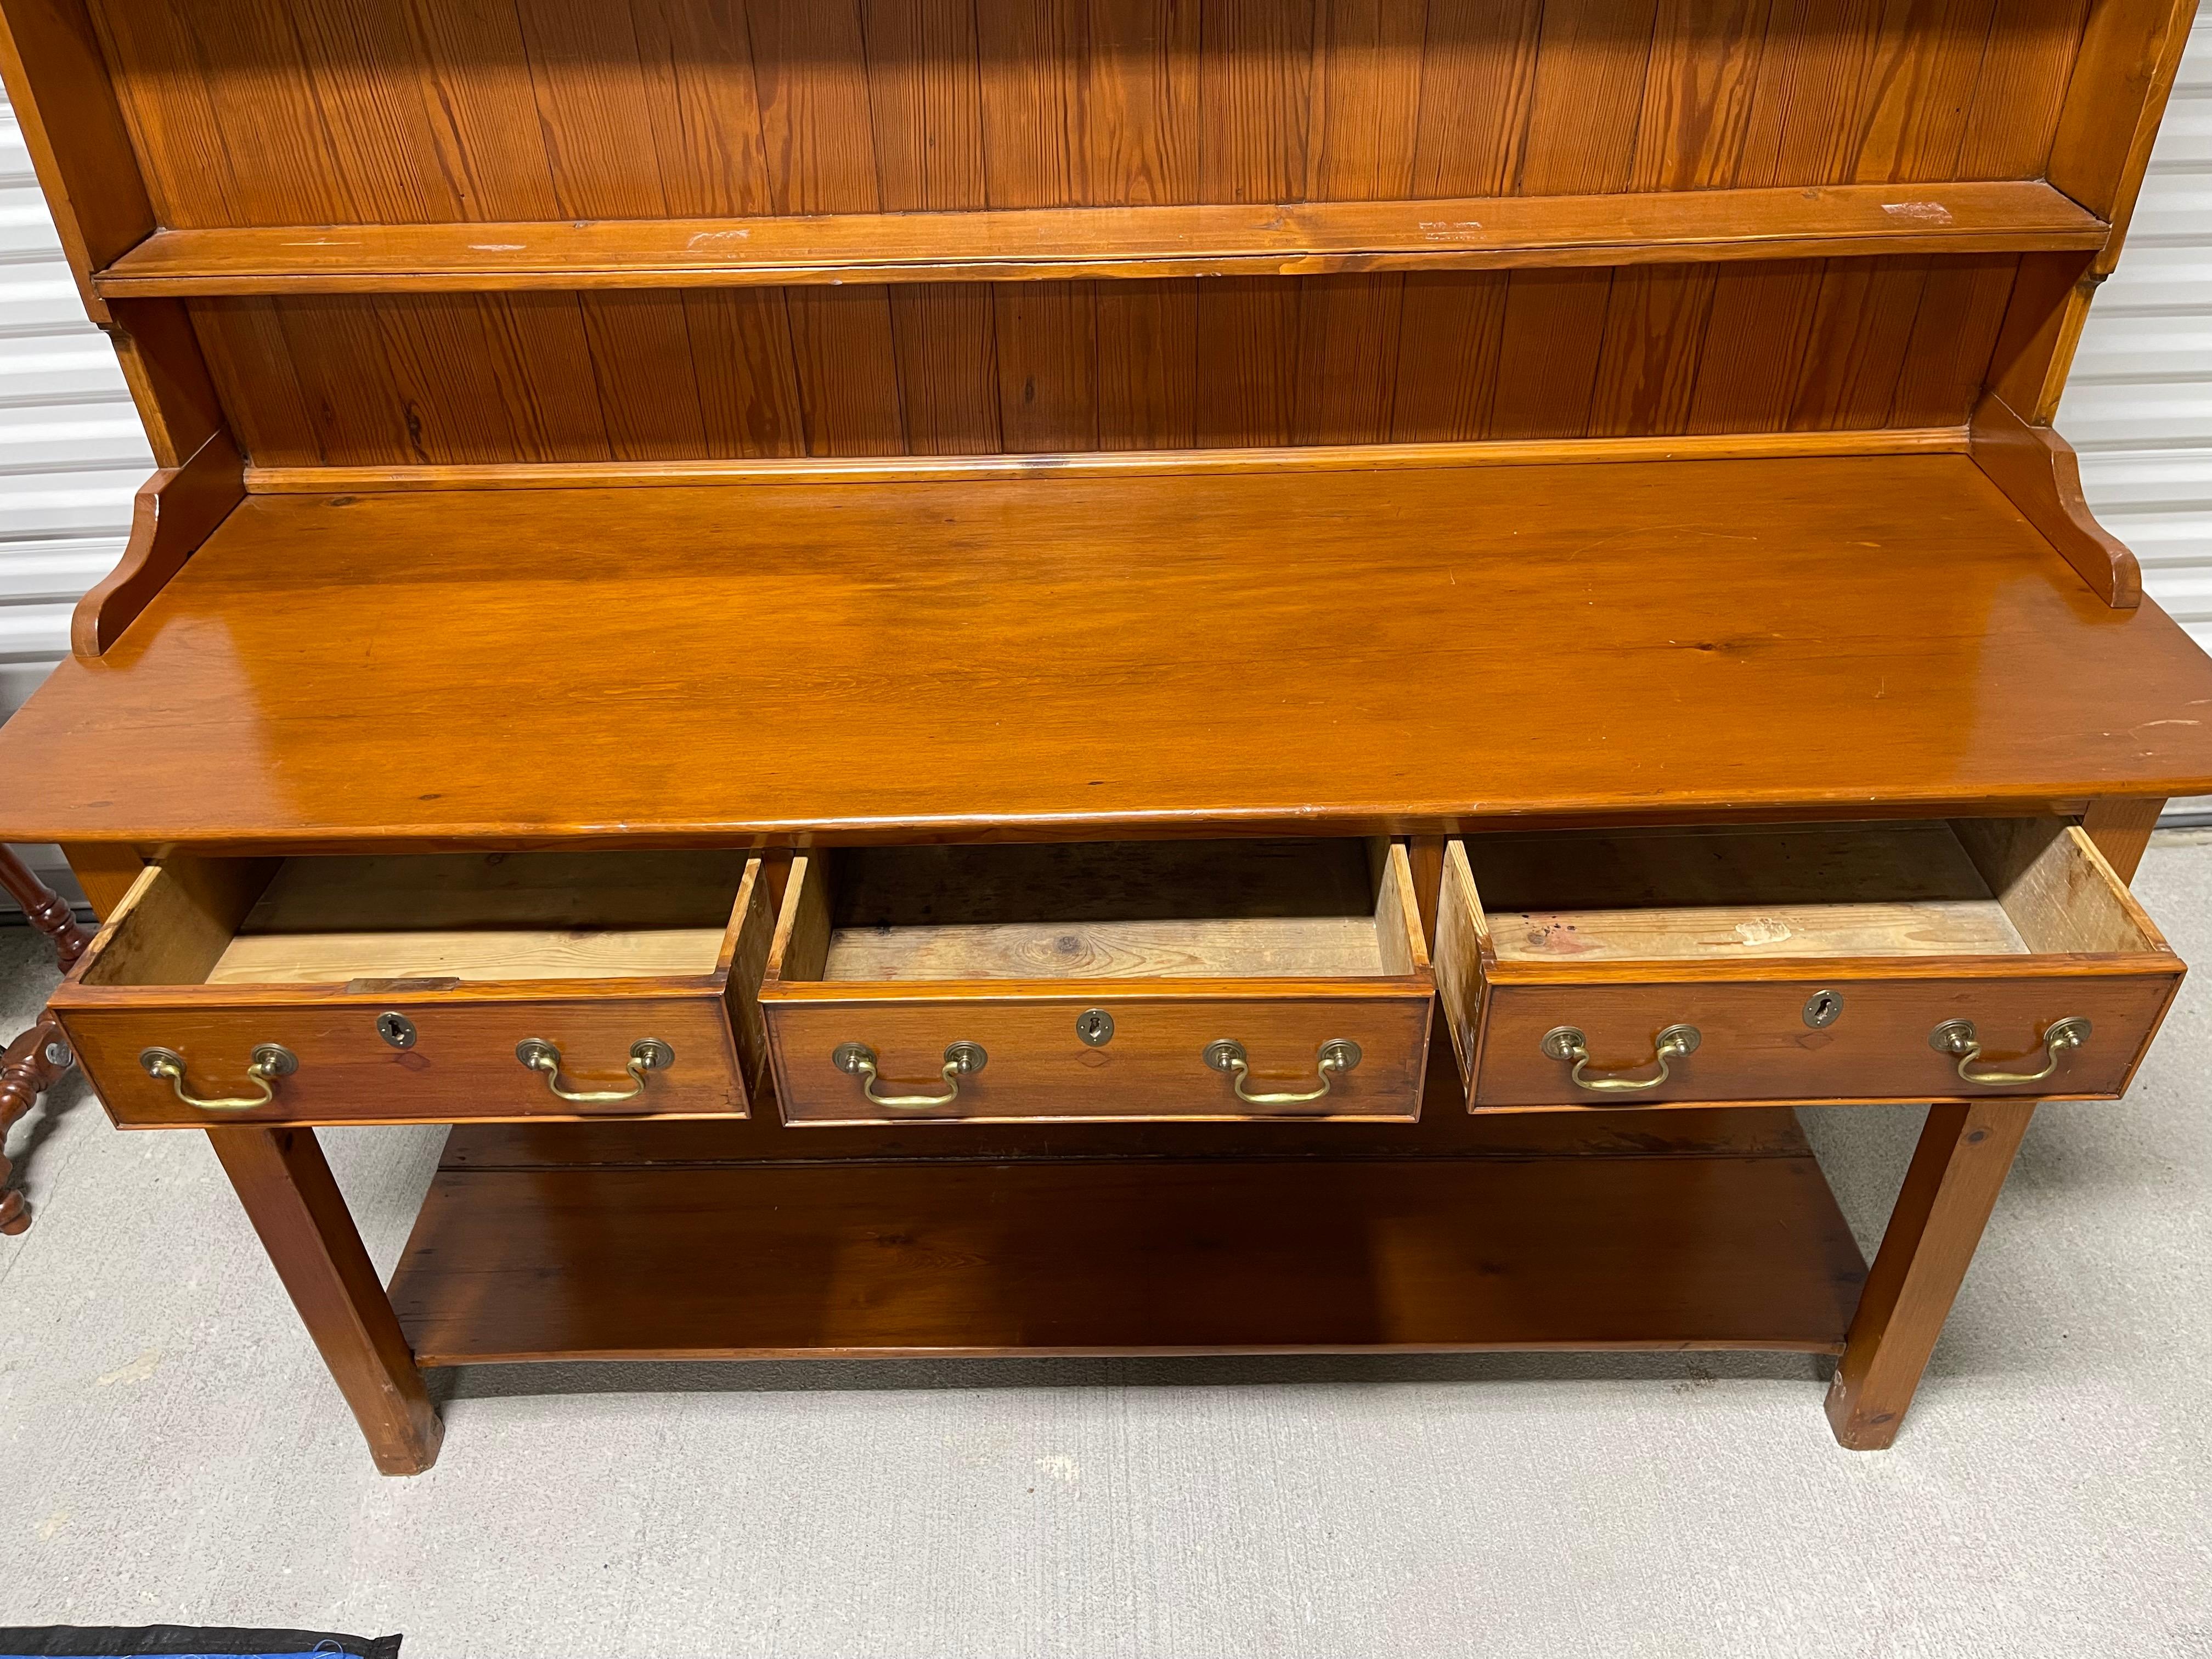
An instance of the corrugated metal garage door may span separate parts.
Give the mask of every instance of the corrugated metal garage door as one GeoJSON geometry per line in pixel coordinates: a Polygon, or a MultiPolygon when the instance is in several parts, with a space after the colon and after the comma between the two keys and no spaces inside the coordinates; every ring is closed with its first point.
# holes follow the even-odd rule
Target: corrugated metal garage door
{"type": "MultiPolygon", "coordinates": [[[[0,717],[17,708],[65,652],[73,601],[114,564],[125,545],[133,495],[154,465],[111,346],[87,319],[13,115],[0,100],[0,717]]],[[[34,866],[51,881],[67,875],[54,848],[25,849],[34,866]]]]}
{"type": "MultiPolygon", "coordinates": [[[[2094,303],[2056,425],[2081,450],[2085,489],[2100,520],[2138,554],[2148,592],[2212,651],[2212,18],[2203,18],[2192,33],[2120,265],[2094,303]]],[[[2212,797],[2171,807],[2170,817],[2212,816],[2212,797]]]]}

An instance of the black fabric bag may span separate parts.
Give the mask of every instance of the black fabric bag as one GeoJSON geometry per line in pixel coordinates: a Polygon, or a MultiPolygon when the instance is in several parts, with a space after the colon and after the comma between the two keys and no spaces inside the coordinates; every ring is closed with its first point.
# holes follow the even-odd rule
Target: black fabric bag
{"type": "Polygon", "coordinates": [[[135,1659],[140,1656],[197,1656],[200,1659],[293,1659],[296,1656],[352,1656],[354,1659],[398,1659],[401,1640],[399,1634],[372,1638],[327,1632],[283,1630],[155,1626],[139,1627],[0,1627],[0,1659],[135,1659]]]}

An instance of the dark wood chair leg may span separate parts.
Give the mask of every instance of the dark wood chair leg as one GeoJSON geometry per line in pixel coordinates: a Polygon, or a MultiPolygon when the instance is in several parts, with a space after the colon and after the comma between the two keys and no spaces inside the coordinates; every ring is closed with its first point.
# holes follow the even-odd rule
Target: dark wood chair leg
{"type": "Polygon", "coordinates": [[[240,1127],[209,1129],[209,1138],[305,1325],[363,1431],[379,1470],[390,1474],[417,1474],[433,1466],[444,1431],[403,1333],[312,1130],[240,1127]]]}
{"type": "MultiPolygon", "coordinates": [[[[47,1012],[0,1053],[0,1146],[3,1146],[8,1130],[72,1066],[73,1057],[54,1015],[47,1012]]],[[[7,1186],[14,1170],[9,1158],[0,1151],[0,1234],[18,1235],[30,1226],[31,1213],[21,1194],[7,1186]]]]}
{"type": "Polygon", "coordinates": [[[1826,1400],[1827,1414],[1838,1443],[1853,1449],[1881,1449],[1893,1443],[2034,1110],[2033,1100],[1994,1099],[1932,1107],[1859,1304],[1826,1400]]]}
{"type": "MultiPolygon", "coordinates": [[[[43,1012],[39,1021],[0,1054],[0,1146],[8,1130],[74,1063],[67,1043],[52,1014],[43,1012]]],[[[22,909],[28,921],[48,937],[64,973],[73,968],[90,941],[67,905],[30,871],[10,848],[0,845],[0,884],[22,909]]],[[[31,1215],[21,1194],[7,1186],[14,1170],[0,1151],[0,1234],[19,1234],[30,1225],[31,1215]]]]}
{"type": "Polygon", "coordinates": [[[47,934],[64,973],[72,968],[89,942],[89,937],[76,921],[68,905],[41,882],[9,848],[0,845],[0,885],[14,898],[33,926],[47,934]]]}

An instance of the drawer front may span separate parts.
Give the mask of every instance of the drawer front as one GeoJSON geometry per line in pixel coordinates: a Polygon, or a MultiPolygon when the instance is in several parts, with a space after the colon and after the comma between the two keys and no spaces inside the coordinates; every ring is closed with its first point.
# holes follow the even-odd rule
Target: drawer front
{"type": "Polygon", "coordinates": [[[763,1003],[785,1120],[793,1124],[878,1123],[907,1119],[1121,1121],[1333,1117],[1413,1120],[1419,1115],[1432,1000],[1424,986],[1418,992],[1244,998],[1113,994],[1109,990],[1070,996],[800,999],[763,1003]],[[877,1058],[877,1095],[916,1097],[945,1094],[945,1052],[955,1042],[980,1045],[987,1057],[981,1069],[957,1079],[957,1095],[942,1105],[891,1107],[872,1103],[862,1091],[866,1079],[839,1069],[832,1056],[842,1044],[864,1044],[877,1058]],[[1319,1050],[1333,1040],[1358,1044],[1359,1064],[1331,1077],[1328,1094],[1308,1103],[1252,1103],[1237,1097],[1235,1077],[1206,1064],[1208,1045],[1225,1040],[1241,1043],[1249,1062],[1248,1093],[1304,1093],[1320,1087],[1319,1050]],[[1091,1047],[1078,1034],[1079,1018],[1096,1009],[1110,1014],[1115,1029],[1107,1042],[1091,1047]]]}
{"type": "Polygon", "coordinates": [[[1476,1108],[1583,1106],[1610,1109],[1678,1103],[1934,1099],[2009,1095],[2042,1098],[2115,1097],[2122,1091],[2159,1024],[2180,975],[2169,973],[2011,978],[1721,981],[1488,986],[1481,1028],[1455,1031],[1462,1052],[1476,1057],[1471,1102],[1476,1108]],[[1929,1036],[1945,1021],[1972,1020],[1984,1051],[1966,1068],[1974,1074],[2035,1073],[2051,1058],[2040,1038],[2056,1021],[2087,1018],[2091,1033],[2080,1048],[2061,1054],[2050,1077],[2035,1082],[1976,1084],[1960,1079],[1959,1054],[1936,1051],[1929,1036]],[[1564,1026],[1582,1030],[1589,1058],[1585,1077],[1638,1083],[1655,1078],[1657,1035],[1678,1024],[1696,1027],[1700,1038],[1693,1052],[1669,1061],[1667,1081],[1632,1091],[1591,1091],[1571,1081],[1572,1062],[1545,1052],[1546,1036],[1564,1026]],[[1816,1030],[1807,1024],[1808,1000],[1823,990],[1841,1000],[1832,1023],[1816,1030]]]}
{"type": "Polygon", "coordinates": [[[489,1000],[417,1000],[270,1002],[255,1006],[103,1008],[79,1004],[57,1011],[88,1074],[114,1121],[126,1126],[203,1127],[223,1123],[329,1124],[540,1118],[744,1115],[747,1093],[722,996],[707,990],[696,994],[489,1000]],[[296,1069],[271,1079],[272,1101],[249,1109],[198,1109],[180,1100],[172,1083],[149,1074],[139,1056],[149,1048],[168,1048],[184,1060],[186,1089],[195,1096],[249,1099],[258,1091],[247,1074],[255,1048],[279,1044],[296,1059],[296,1069]],[[556,1097],[544,1073],[524,1066],[516,1047],[533,1036],[551,1044],[562,1056],[561,1086],[574,1091],[627,1091],[636,1080],[625,1068],[635,1043],[653,1038],[673,1052],[670,1064],[646,1072],[643,1089],[625,1101],[576,1103],[556,1097]],[[379,1034],[379,1015],[398,1013],[415,1028],[412,1045],[398,1049],[379,1034]]]}

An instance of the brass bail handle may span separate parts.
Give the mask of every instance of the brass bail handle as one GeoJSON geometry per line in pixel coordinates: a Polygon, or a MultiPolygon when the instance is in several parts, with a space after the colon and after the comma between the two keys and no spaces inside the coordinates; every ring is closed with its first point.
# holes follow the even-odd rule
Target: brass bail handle
{"type": "Polygon", "coordinates": [[[879,1095],[874,1087],[880,1075],[876,1051],[860,1042],[840,1043],[833,1051],[830,1062],[840,1071],[861,1079],[863,1097],[878,1107],[898,1109],[922,1109],[951,1105],[959,1097],[960,1078],[981,1073],[988,1059],[983,1046],[969,1041],[955,1041],[945,1049],[939,1074],[946,1086],[942,1094],[879,1095]]]}
{"type": "Polygon", "coordinates": [[[649,1072],[669,1069],[675,1060],[672,1046],[658,1038],[644,1038],[632,1045],[625,1069],[634,1080],[629,1088],[609,1091],[580,1091],[564,1086],[562,1074],[563,1061],[559,1048],[543,1038],[530,1037],[517,1044],[516,1057],[524,1066],[544,1076],[550,1093],[564,1102],[580,1104],[613,1103],[635,1098],[645,1091],[649,1072]]]}
{"type": "Polygon", "coordinates": [[[1579,1028],[1562,1025],[1547,1033],[1541,1042],[1542,1053],[1553,1060],[1573,1062],[1570,1079],[1576,1086],[1589,1092],[1609,1093],[1638,1092],[1657,1088],[1670,1079],[1670,1063],[1684,1059],[1701,1046],[1701,1033],[1696,1026],[1674,1023],[1656,1033],[1654,1063],[1658,1067],[1656,1075],[1638,1079],[1610,1074],[1586,1075],[1590,1060],[1585,1033],[1579,1028]]]}
{"type": "Polygon", "coordinates": [[[150,1077],[170,1083],[178,1099],[188,1107],[208,1111],[246,1111],[271,1104],[275,1099],[274,1079],[295,1073],[299,1066],[295,1054],[281,1045],[264,1043],[252,1048],[246,1075],[258,1092],[250,1097],[199,1097],[189,1091],[185,1061],[178,1052],[157,1046],[143,1050],[138,1061],[150,1077]]]}
{"type": "Polygon", "coordinates": [[[2053,1076],[2065,1054],[2083,1048],[2094,1030],[2087,1018],[2069,1016],[2053,1022],[2043,1030],[2039,1046],[2047,1054],[2042,1067],[2032,1072],[1976,1072],[1969,1069],[1983,1053],[1974,1021],[1958,1018],[1940,1024],[1931,1033],[1929,1044],[1937,1051],[1957,1058],[1957,1075],[1969,1084],[1997,1086],[2038,1082],[2053,1076]]]}
{"type": "Polygon", "coordinates": [[[1357,1043],[1346,1039],[1333,1039],[1320,1044],[1316,1056],[1320,1086],[1306,1091],[1253,1092],[1246,1087],[1250,1073],[1248,1054],[1242,1042],[1224,1038],[1208,1044],[1201,1057],[1207,1066],[1231,1077],[1237,1098],[1252,1105],[1304,1104],[1324,1098],[1332,1092],[1334,1078],[1359,1066],[1363,1053],[1357,1043]]]}

